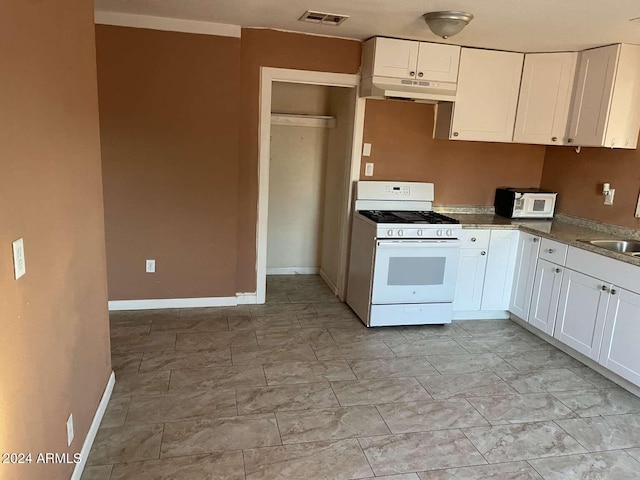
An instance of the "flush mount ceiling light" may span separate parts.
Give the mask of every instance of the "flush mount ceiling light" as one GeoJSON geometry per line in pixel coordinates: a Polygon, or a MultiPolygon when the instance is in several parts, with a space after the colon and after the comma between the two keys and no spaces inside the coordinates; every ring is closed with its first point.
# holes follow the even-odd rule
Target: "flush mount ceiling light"
{"type": "Polygon", "coordinates": [[[460,33],[465,26],[475,17],[472,14],[464,12],[454,11],[439,11],[437,12],[431,12],[424,14],[424,18],[430,30],[435,34],[445,39],[460,33]]]}

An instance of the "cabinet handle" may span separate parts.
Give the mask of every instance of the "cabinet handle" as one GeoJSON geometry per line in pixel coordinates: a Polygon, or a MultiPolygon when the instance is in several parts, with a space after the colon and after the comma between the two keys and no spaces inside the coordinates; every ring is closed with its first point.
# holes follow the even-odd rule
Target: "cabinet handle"
{"type": "Polygon", "coordinates": [[[550,248],[546,251],[551,254],[555,252],[556,251],[552,248],[550,248]]]}
{"type": "Polygon", "coordinates": [[[572,138],[568,138],[567,140],[567,144],[568,142],[569,144],[573,143],[573,139],[572,138]]]}
{"type": "Polygon", "coordinates": [[[555,142],[559,139],[558,138],[554,136],[551,140],[554,142],[555,142]]]}
{"type": "Polygon", "coordinates": [[[481,255],[483,256],[486,255],[486,251],[481,251],[481,255]]]}
{"type": "Polygon", "coordinates": [[[532,241],[534,242],[532,243],[537,243],[539,242],[539,238],[538,237],[534,237],[532,241]]]}
{"type": "Polygon", "coordinates": [[[424,76],[423,72],[419,72],[418,75],[418,77],[422,78],[424,76]]]}
{"type": "Polygon", "coordinates": [[[561,273],[562,270],[559,268],[555,268],[555,273],[561,273]]]}
{"type": "Polygon", "coordinates": [[[607,292],[609,291],[609,288],[607,286],[603,285],[602,284],[601,289],[602,291],[607,292]]]}
{"type": "Polygon", "coordinates": [[[617,290],[615,289],[611,289],[610,291],[611,295],[615,295],[617,294],[617,290]]]}
{"type": "Polygon", "coordinates": [[[476,242],[476,237],[473,237],[469,240],[472,242],[476,242]]]}
{"type": "Polygon", "coordinates": [[[410,76],[413,76],[411,77],[415,76],[415,71],[410,71],[410,76]]]}
{"type": "Polygon", "coordinates": [[[460,134],[458,132],[454,132],[453,135],[455,137],[456,137],[460,134]]]}

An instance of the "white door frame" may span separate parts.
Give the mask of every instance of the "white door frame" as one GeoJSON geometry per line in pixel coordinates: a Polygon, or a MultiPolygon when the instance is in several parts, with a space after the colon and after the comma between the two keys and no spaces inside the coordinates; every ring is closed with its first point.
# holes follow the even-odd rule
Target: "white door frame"
{"type": "Polygon", "coordinates": [[[256,300],[258,304],[265,303],[266,290],[267,238],[271,123],[272,83],[278,81],[292,83],[297,83],[354,88],[356,97],[351,158],[349,162],[350,177],[345,198],[346,208],[344,208],[341,225],[342,237],[341,241],[338,274],[337,294],[343,301],[346,295],[346,283],[348,252],[350,236],[350,224],[353,188],[353,182],[359,179],[362,145],[365,103],[365,99],[359,97],[360,75],[297,70],[267,67],[261,67],[261,80],[259,101],[260,107],[258,163],[259,172],[257,233],[256,250],[256,300]]]}

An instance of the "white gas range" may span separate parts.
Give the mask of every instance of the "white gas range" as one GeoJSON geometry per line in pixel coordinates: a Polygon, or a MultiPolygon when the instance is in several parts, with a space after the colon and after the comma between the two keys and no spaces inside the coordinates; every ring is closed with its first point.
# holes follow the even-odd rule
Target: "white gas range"
{"type": "Polygon", "coordinates": [[[461,244],[459,237],[462,228],[458,221],[432,211],[432,202],[434,198],[434,185],[429,183],[368,181],[359,181],[356,186],[355,212],[353,221],[347,303],[368,327],[382,326],[450,323],[461,244]]]}

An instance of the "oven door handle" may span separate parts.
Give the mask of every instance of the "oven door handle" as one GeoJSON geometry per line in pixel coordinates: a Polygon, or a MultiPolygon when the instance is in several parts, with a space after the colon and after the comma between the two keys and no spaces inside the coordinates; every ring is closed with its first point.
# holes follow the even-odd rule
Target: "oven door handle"
{"type": "Polygon", "coordinates": [[[377,248],[453,248],[461,246],[461,241],[457,239],[437,240],[438,239],[428,240],[377,240],[377,248]]]}

